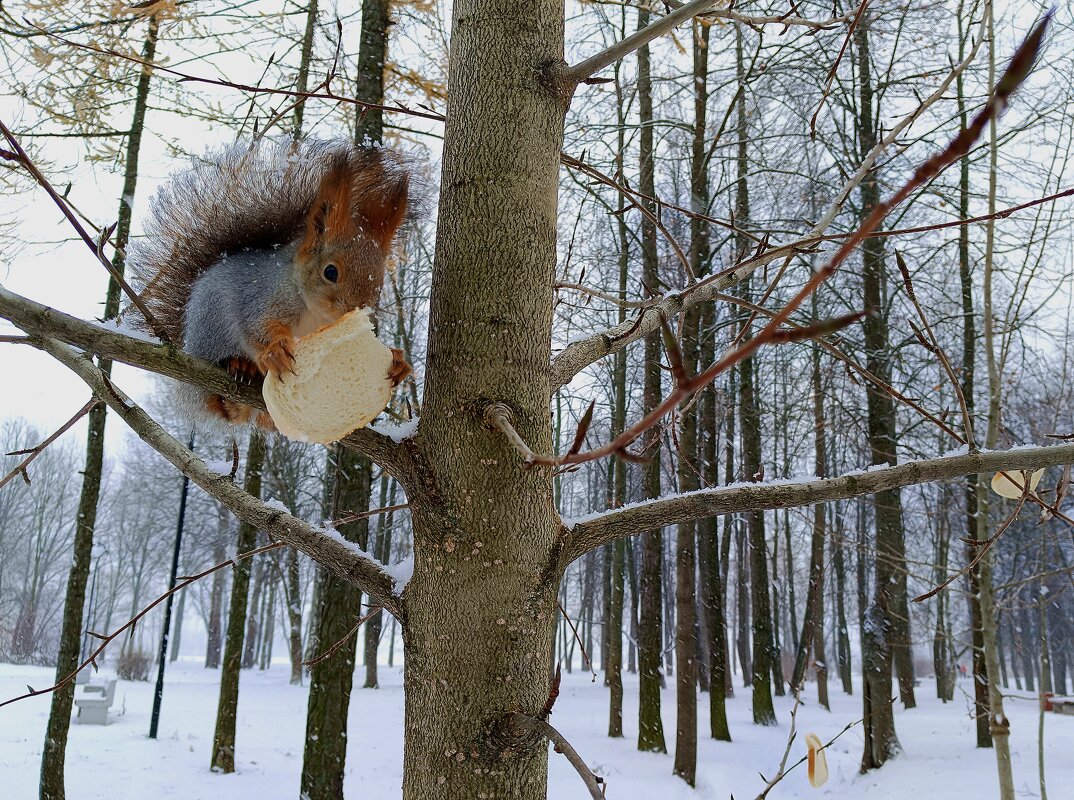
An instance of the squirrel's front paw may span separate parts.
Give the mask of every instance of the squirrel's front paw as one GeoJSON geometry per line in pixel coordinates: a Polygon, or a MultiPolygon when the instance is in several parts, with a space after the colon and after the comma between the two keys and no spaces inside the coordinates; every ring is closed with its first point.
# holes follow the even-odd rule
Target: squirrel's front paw
{"type": "Polygon", "coordinates": [[[294,340],[289,326],[281,322],[270,322],[267,326],[268,340],[257,353],[256,362],[259,369],[264,373],[271,373],[282,381],[285,371],[295,375],[294,366],[294,340]]]}
{"type": "Polygon", "coordinates": [[[402,350],[397,348],[391,348],[393,359],[388,374],[388,378],[394,388],[412,373],[412,366],[406,361],[402,350]]]}

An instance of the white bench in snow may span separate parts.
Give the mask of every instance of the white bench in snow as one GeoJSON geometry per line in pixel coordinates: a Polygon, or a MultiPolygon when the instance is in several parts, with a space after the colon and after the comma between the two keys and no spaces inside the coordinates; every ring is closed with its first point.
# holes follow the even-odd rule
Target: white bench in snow
{"type": "Polygon", "coordinates": [[[74,702],[78,710],[77,718],[80,724],[107,724],[108,711],[114,700],[116,680],[111,679],[101,683],[90,683],[77,686],[74,702]]]}

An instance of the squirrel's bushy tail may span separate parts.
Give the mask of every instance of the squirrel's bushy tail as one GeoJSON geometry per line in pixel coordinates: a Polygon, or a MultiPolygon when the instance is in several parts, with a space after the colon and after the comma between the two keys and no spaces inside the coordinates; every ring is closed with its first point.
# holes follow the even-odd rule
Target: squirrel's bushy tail
{"type": "Polygon", "coordinates": [[[344,159],[356,182],[375,180],[403,166],[391,151],[355,146],[346,141],[262,142],[237,145],[194,158],[189,168],[173,175],[155,194],[143,226],[144,235],[129,246],[128,261],[145,304],[173,343],[180,344],[183,339],[183,315],[195,280],[225,254],[284,245],[301,236],[305,219],[324,175],[344,159]]]}

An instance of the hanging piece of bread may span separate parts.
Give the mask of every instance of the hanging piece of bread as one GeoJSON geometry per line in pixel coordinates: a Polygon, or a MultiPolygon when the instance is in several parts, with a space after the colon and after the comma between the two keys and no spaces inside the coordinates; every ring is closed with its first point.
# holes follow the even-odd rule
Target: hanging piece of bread
{"type": "Polygon", "coordinates": [[[828,781],[828,770],[825,753],[822,742],[816,734],[810,733],[805,736],[805,742],[807,746],[807,772],[810,785],[814,788],[820,788],[828,781]]]}
{"type": "MultiPolygon", "coordinates": [[[[1023,492],[1023,487],[1026,473],[1018,470],[1013,470],[1006,473],[1000,472],[995,474],[991,482],[991,487],[994,492],[1003,497],[1010,499],[1021,499],[1023,492]]],[[[1039,469],[1032,473],[1029,478],[1029,488],[1031,492],[1035,490],[1045,470],[1039,469]]]]}
{"type": "Polygon", "coordinates": [[[353,431],[366,425],[387,406],[393,388],[388,376],[393,357],[390,349],[375,337],[368,307],[346,313],[334,323],[298,339],[294,351],[294,374],[286,373],[283,380],[267,374],[262,392],[269,412],[278,430],[285,435],[296,440],[326,444],[337,441],[353,431]]]}

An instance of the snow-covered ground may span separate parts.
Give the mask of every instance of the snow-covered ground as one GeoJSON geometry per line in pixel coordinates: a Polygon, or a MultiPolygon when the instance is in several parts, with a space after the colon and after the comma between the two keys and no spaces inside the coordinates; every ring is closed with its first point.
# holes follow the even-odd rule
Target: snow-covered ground
{"type": "MultiPolygon", "coordinates": [[[[169,663],[159,740],[147,739],[152,696],[151,683],[119,682],[112,724],[105,727],[73,725],[67,755],[67,795],[70,800],[140,800],[293,799],[298,796],[307,690],[287,684],[288,669],[280,664],[266,672],[248,671],[242,676],[237,739],[237,774],[213,775],[208,768],[220,673],[203,669],[197,662],[169,663]]],[[[777,697],[780,727],[762,729],[750,723],[749,691],[738,689],[728,708],[734,743],[700,742],[698,788],[693,790],[671,775],[672,756],[636,752],[637,678],[626,675],[626,739],[606,738],[607,692],[584,673],[566,674],[552,720],[608,783],[607,796],[615,800],[749,799],[764,786],[757,772],[774,775],[786,741],[791,700],[777,697]]],[[[897,712],[897,729],[905,752],[898,760],[867,776],[858,775],[861,746],[860,726],[846,733],[828,752],[831,780],[822,790],[811,790],[801,767],[774,789],[770,798],[883,798],[887,800],[919,800],[962,797],[978,799],[997,797],[993,752],[975,749],[965,680],[954,703],[944,706],[935,699],[933,684],[925,680],[918,689],[919,709],[897,712]]],[[[355,690],[351,706],[347,785],[348,796],[386,800],[400,796],[402,745],[402,696],[400,671],[382,667],[380,690],[355,690]]],[[[49,699],[35,698],[0,709],[0,796],[8,800],[36,799],[39,761],[49,699]]],[[[1019,797],[1038,797],[1036,701],[1027,697],[1010,700],[1015,781],[1019,797]]],[[[1052,800],[1074,797],[1074,718],[1047,714],[1045,735],[1048,788],[1052,800]]],[[[815,731],[825,742],[860,715],[860,697],[847,697],[832,683],[833,710],[830,714],[813,705],[814,691],[809,687],[798,715],[799,734],[790,762],[802,755],[804,734],[815,731]]],[[[52,670],[0,664],[0,698],[12,697],[30,686],[48,685],[52,670]]],[[[563,757],[550,755],[550,799],[584,798],[585,790],[563,757]]],[[[664,695],[664,726],[670,748],[674,738],[674,695],[670,689],[664,695]]],[[[707,731],[707,696],[700,697],[700,730],[707,731]]]]}

